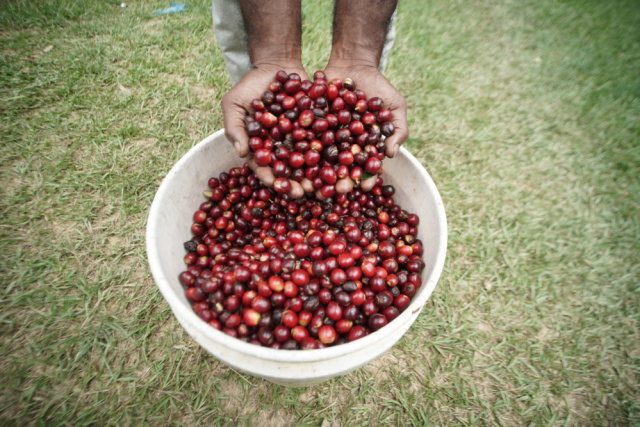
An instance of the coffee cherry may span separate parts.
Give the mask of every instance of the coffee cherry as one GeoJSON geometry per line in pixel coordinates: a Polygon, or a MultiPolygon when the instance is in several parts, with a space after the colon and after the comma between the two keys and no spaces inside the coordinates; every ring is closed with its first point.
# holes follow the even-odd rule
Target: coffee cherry
{"type": "Polygon", "coordinates": [[[378,121],[381,123],[387,122],[391,120],[392,116],[391,110],[384,108],[378,112],[377,117],[378,121]]]}
{"type": "Polygon", "coordinates": [[[284,194],[288,193],[291,189],[291,184],[289,180],[288,179],[283,177],[280,177],[275,179],[273,186],[275,191],[280,194],[284,194]]]}
{"type": "Polygon", "coordinates": [[[266,166],[270,164],[271,162],[271,153],[268,149],[260,148],[254,152],[254,159],[259,166],[266,166]]]}
{"type": "Polygon", "coordinates": [[[260,320],[260,313],[253,309],[249,308],[244,311],[242,319],[247,326],[257,326],[260,320]]]}
{"type": "Polygon", "coordinates": [[[367,333],[365,327],[361,325],[357,325],[352,328],[349,332],[347,338],[349,342],[354,341],[363,337],[367,335],[367,333]]]}
{"type": "Polygon", "coordinates": [[[293,272],[292,277],[293,282],[297,285],[300,286],[306,285],[309,281],[309,275],[306,270],[298,269],[293,272]]]}
{"type": "Polygon", "coordinates": [[[375,331],[381,328],[387,324],[388,322],[387,318],[382,314],[378,313],[374,313],[369,317],[368,324],[371,330],[375,331]]]}
{"type": "Polygon", "coordinates": [[[383,102],[381,98],[378,97],[374,97],[369,99],[367,104],[368,108],[371,112],[376,112],[381,110],[383,105],[383,102]]]}
{"type": "Polygon", "coordinates": [[[333,343],[337,338],[337,334],[335,330],[332,326],[328,325],[324,325],[319,328],[318,333],[318,340],[323,344],[328,345],[333,343]]]}
{"type": "Polygon", "coordinates": [[[193,274],[188,271],[184,271],[179,274],[179,280],[182,285],[186,287],[192,286],[195,280],[195,276],[193,274]]]}
{"type": "Polygon", "coordinates": [[[326,316],[332,320],[336,321],[342,318],[342,309],[340,305],[336,302],[334,301],[330,301],[327,305],[326,312],[326,316]]]}
{"type": "Polygon", "coordinates": [[[366,162],[365,165],[365,171],[370,174],[376,174],[380,171],[382,164],[382,162],[376,157],[369,157],[366,162]]]}

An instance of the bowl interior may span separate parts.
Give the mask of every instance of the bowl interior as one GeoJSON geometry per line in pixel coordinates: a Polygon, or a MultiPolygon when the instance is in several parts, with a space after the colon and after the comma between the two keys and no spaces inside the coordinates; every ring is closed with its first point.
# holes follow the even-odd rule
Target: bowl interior
{"type": "MultiPolygon", "coordinates": [[[[202,191],[206,189],[208,178],[243,163],[224,136],[224,130],[220,130],[193,147],[171,170],[164,179],[157,193],[150,210],[147,227],[147,254],[153,277],[162,293],[181,323],[186,320],[209,338],[242,348],[251,353],[260,352],[264,354],[269,352],[288,353],[287,358],[309,358],[313,352],[340,352],[339,348],[354,345],[375,334],[352,343],[311,352],[285,352],[262,348],[236,340],[208,326],[195,315],[177,278],[179,273],[185,268],[182,260],[185,254],[183,243],[191,238],[190,229],[193,213],[204,199],[202,191]]],[[[404,209],[418,214],[420,218],[419,235],[424,247],[423,258],[426,264],[423,274],[423,284],[414,297],[408,311],[420,310],[434,289],[444,263],[447,235],[445,214],[441,199],[433,182],[420,163],[402,147],[397,157],[384,160],[384,182],[394,185],[396,190],[395,199],[404,209]]]]}

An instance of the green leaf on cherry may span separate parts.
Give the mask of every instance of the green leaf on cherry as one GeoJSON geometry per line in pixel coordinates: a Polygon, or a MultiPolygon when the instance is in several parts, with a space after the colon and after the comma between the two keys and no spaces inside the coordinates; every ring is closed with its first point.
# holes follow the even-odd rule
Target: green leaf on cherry
{"type": "Polygon", "coordinates": [[[367,172],[363,172],[362,177],[361,175],[361,180],[365,180],[370,178],[374,176],[377,176],[377,174],[372,174],[367,172]]]}

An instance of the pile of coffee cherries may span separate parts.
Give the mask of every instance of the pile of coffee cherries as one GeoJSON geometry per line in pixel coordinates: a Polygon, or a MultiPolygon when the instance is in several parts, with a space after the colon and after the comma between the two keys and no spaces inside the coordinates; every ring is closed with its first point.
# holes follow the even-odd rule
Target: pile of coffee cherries
{"type": "MultiPolygon", "coordinates": [[[[403,209],[394,202],[394,187],[385,184],[380,176],[371,191],[363,192],[357,189],[321,200],[313,196],[295,199],[261,184],[246,164],[209,179],[205,199],[193,215],[192,238],[184,243],[186,268],[178,277],[196,314],[211,326],[246,342],[278,349],[316,349],[356,340],[385,326],[409,306],[412,297],[421,285],[423,245],[417,238],[419,217],[403,209]]],[[[287,88],[296,80],[289,77],[280,84],[287,94],[298,92],[287,88]]],[[[272,126],[270,133],[276,142],[279,136],[272,126]]],[[[292,153],[307,153],[311,150],[296,149],[292,153]]],[[[319,96],[309,98],[317,103],[319,96]]]]}
{"type": "Polygon", "coordinates": [[[251,101],[252,113],[244,119],[249,137],[249,147],[258,166],[271,166],[275,177],[274,190],[280,193],[288,193],[291,188],[290,178],[301,183],[306,177],[325,199],[331,197],[336,193],[336,184],[340,179],[349,178],[357,185],[361,179],[373,176],[380,172],[385,154],[385,138],[394,132],[391,110],[385,108],[381,97],[368,98],[362,90],[357,89],[352,79],[334,79],[329,83],[323,71],[315,71],[312,81],[304,80],[296,73],[288,74],[282,70],[277,72],[274,79],[260,98],[251,101]]]}

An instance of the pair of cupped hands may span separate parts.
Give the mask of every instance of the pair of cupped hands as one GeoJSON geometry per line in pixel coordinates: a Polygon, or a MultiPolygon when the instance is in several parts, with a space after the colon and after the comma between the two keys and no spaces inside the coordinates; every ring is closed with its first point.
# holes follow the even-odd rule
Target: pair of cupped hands
{"type": "MultiPolygon", "coordinates": [[[[274,79],[277,71],[283,70],[289,73],[298,73],[303,80],[310,79],[301,63],[284,64],[254,64],[255,68],[249,71],[222,99],[222,107],[226,137],[232,143],[239,157],[247,157],[247,163],[264,185],[272,187],[275,177],[270,166],[257,166],[249,149],[249,138],[245,125],[245,117],[251,113],[251,100],[260,97],[274,79]]],[[[405,99],[375,66],[345,63],[341,64],[328,65],[324,71],[329,82],[334,78],[344,79],[349,77],[355,82],[356,88],[363,90],[368,99],[376,96],[382,99],[386,108],[390,109],[393,115],[394,133],[385,140],[385,150],[388,157],[396,156],[400,146],[408,136],[405,99]]],[[[299,198],[315,191],[311,181],[305,178],[300,182],[291,179],[290,197],[299,198]]],[[[347,176],[336,183],[336,193],[347,193],[357,185],[347,176]]],[[[364,179],[357,183],[362,191],[369,191],[375,184],[377,176],[364,179]]]]}

